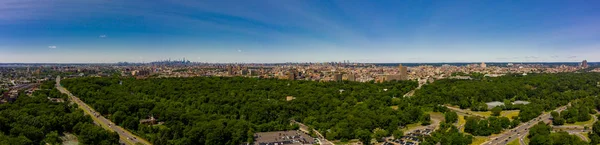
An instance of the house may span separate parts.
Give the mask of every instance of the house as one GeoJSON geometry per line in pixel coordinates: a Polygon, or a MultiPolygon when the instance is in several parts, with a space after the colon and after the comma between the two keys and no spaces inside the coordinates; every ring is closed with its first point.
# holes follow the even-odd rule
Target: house
{"type": "Polygon", "coordinates": [[[286,99],[286,101],[290,101],[296,99],[295,97],[291,96],[287,96],[286,99]]]}
{"type": "Polygon", "coordinates": [[[149,119],[142,119],[140,120],[140,124],[145,124],[152,125],[156,124],[156,119],[152,116],[151,115],[149,119]]]}

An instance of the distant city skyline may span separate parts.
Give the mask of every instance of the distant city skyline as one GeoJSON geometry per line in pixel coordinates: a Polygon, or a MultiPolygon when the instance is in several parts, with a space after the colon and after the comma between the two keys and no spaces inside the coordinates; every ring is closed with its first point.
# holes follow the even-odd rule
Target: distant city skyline
{"type": "Polygon", "coordinates": [[[600,17],[599,1],[562,1],[558,0],[508,1],[353,1],[270,0],[250,1],[237,0],[200,2],[189,0],[148,2],[139,0],[119,1],[91,0],[87,1],[65,0],[2,0],[0,4],[0,63],[92,63],[147,62],[160,60],[185,58],[193,62],[230,63],[341,62],[345,60],[366,63],[424,63],[447,62],[580,62],[584,60],[591,62],[600,62],[600,17]]]}

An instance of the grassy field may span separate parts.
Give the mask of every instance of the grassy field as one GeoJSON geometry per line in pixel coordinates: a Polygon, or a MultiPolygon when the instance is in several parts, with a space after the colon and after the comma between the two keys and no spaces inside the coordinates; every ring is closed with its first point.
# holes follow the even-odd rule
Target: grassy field
{"type": "Polygon", "coordinates": [[[490,112],[492,111],[487,111],[483,112],[479,111],[473,111],[472,113],[480,115],[487,117],[490,117],[492,113],[490,112]]]}
{"type": "Polygon", "coordinates": [[[415,123],[406,125],[406,127],[401,129],[403,130],[401,131],[405,131],[410,130],[417,127],[422,126],[420,124],[422,123],[419,122],[417,123],[415,123]]]}
{"type": "Polygon", "coordinates": [[[573,125],[588,126],[592,126],[594,119],[590,119],[590,120],[583,122],[576,122],[571,124],[567,123],[564,124],[566,125],[573,125]]]}
{"type": "Polygon", "coordinates": [[[507,144],[508,145],[520,145],[519,140],[520,139],[516,139],[512,141],[507,144]]]}
{"type": "MultiPolygon", "coordinates": [[[[458,119],[458,126],[461,126],[465,124],[466,122],[465,118],[464,120],[464,115],[457,115],[459,116],[458,119]]],[[[462,132],[464,132],[464,127],[459,130],[462,132]]]]}
{"type": "Polygon", "coordinates": [[[360,142],[358,139],[354,139],[344,142],[338,141],[340,140],[332,141],[332,142],[337,145],[337,144],[342,145],[347,145],[354,144],[360,142]]]}
{"type": "Polygon", "coordinates": [[[472,141],[471,145],[479,145],[487,141],[488,139],[488,137],[482,136],[475,136],[473,142],[472,141]]]}
{"type": "Polygon", "coordinates": [[[501,112],[501,116],[507,117],[508,118],[512,120],[512,117],[520,115],[519,114],[520,110],[511,110],[509,111],[505,111],[501,112]]]}
{"type": "Polygon", "coordinates": [[[588,141],[592,140],[589,138],[589,134],[587,133],[579,133],[582,134],[588,141]]]}
{"type": "MultiPolygon", "coordinates": [[[[518,110],[511,110],[507,111],[502,111],[500,115],[504,117],[506,117],[510,119],[512,119],[513,116],[518,116],[518,115],[520,111],[518,110]]],[[[473,111],[474,115],[475,114],[481,115],[486,117],[490,117],[492,113],[491,111],[479,112],[477,112],[473,111]]]]}
{"type": "Polygon", "coordinates": [[[440,120],[441,121],[445,121],[445,118],[443,113],[437,112],[431,112],[429,113],[432,119],[440,120]]]}
{"type": "Polygon", "coordinates": [[[64,136],[60,137],[63,142],[61,143],[64,145],[78,145],[79,143],[79,142],[76,136],[72,134],[68,133],[64,133],[64,136]]]}

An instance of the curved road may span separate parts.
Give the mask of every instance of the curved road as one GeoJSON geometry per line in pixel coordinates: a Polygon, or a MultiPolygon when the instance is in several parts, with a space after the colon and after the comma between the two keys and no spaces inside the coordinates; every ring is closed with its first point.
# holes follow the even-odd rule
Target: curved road
{"type": "MultiPolygon", "coordinates": [[[[526,135],[529,131],[529,127],[530,128],[539,122],[549,123],[551,121],[551,117],[550,113],[543,113],[543,114],[527,122],[525,122],[511,130],[506,130],[506,131],[483,143],[483,144],[488,145],[505,145],[509,143],[515,139],[519,138],[519,139],[526,135]]],[[[570,104],[570,102],[567,106],[562,106],[554,110],[555,111],[560,112],[566,109],[570,104]]]]}
{"type": "Polygon", "coordinates": [[[444,105],[444,106],[453,111],[458,112],[456,113],[460,114],[462,113],[463,115],[474,116],[480,117],[483,118],[488,118],[485,116],[474,113],[470,111],[465,110],[458,108],[447,105],[444,105]]]}
{"type": "Polygon", "coordinates": [[[139,144],[152,145],[149,142],[114,124],[114,123],[109,120],[105,118],[78,98],[70,93],[70,92],[60,85],[60,77],[59,75],[56,79],[56,88],[62,93],[67,94],[72,101],[78,105],[80,109],[84,110],[84,113],[88,114],[93,119],[95,123],[108,130],[118,133],[120,137],[120,142],[133,145],[134,144],[139,144]]]}

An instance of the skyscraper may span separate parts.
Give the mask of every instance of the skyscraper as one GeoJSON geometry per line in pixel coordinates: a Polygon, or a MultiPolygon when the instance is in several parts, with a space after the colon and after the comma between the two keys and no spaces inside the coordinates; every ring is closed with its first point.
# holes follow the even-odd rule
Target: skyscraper
{"type": "Polygon", "coordinates": [[[483,68],[486,68],[487,64],[486,66],[485,62],[481,62],[481,65],[479,65],[483,68]]]}
{"type": "Polygon", "coordinates": [[[291,69],[287,74],[287,78],[290,80],[295,80],[296,78],[297,73],[295,69],[291,69]]]}
{"type": "Polygon", "coordinates": [[[227,69],[228,75],[231,75],[229,76],[234,75],[233,67],[231,65],[227,65],[227,69]]]}
{"type": "Polygon", "coordinates": [[[587,60],[583,60],[581,64],[582,69],[583,68],[587,68],[588,67],[587,60]]]}
{"type": "Polygon", "coordinates": [[[408,76],[407,67],[403,66],[402,65],[401,63],[399,66],[399,72],[398,74],[400,75],[400,79],[403,80],[407,80],[408,78],[408,76]]]}
{"type": "Polygon", "coordinates": [[[355,74],[351,73],[350,73],[348,74],[347,75],[347,80],[350,81],[355,81],[356,79],[356,78],[355,74]]]}
{"type": "Polygon", "coordinates": [[[342,81],[342,74],[341,73],[338,73],[334,74],[334,81],[338,81],[338,82],[342,81]]]}

